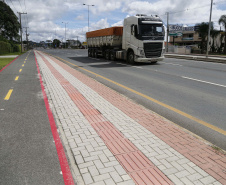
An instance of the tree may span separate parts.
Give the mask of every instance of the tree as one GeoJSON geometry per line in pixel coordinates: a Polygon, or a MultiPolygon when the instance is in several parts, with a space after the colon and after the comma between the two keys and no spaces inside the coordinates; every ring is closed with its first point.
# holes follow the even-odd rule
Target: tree
{"type": "Polygon", "coordinates": [[[53,42],[53,47],[55,48],[59,47],[60,43],[60,40],[56,39],[54,39],[53,42]]]}
{"type": "Polygon", "coordinates": [[[218,22],[220,26],[221,23],[223,25],[225,29],[224,38],[225,39],[224,44],[224,52],[226,55],[226,15],[221,15],[221,16],[218,22]]]}
{"type": "Polygon", "coordinates": [[[3,36],[1,37],[8,40],[12,40],[11,41],[15,39],[18,40],[19,38],[19,34],[18,34],[20,26],[20,24],[17,17],[12,10],[8,5],[1,1],[0,2],[0,36],[3,36]]]}
{"type": "Polygon", "coordinates": [[[214,29],[212,30],[211,30],[210,34],[213,40],[212,47],[211,45],[211,50],[212,52],[216,52],[217,48],[215,46],[215,40],[220,33],[220,31],[214,29]]]}
{"type": "MultiPolygon", "coordinates": [[[[202,22],[201,24],[197,24],[194,26],[198,26],[198,28],[197,32],[200,34],[201,38],[201,42],[200,46],[201,50],[201,54],[202,52],[203,54],[205,49],[206,51],[207,45],[206,39],[208,35],[209,23],[202,22]]],[[[212,26],[211,24],[211,30],[213,29],[213,25],[211,22],[212,26]]]]}

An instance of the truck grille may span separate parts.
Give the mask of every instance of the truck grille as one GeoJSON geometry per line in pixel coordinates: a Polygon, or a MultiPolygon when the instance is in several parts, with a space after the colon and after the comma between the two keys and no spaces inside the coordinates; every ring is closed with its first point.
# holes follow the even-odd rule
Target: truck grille
{"type": "Polygon", "coordinates": [[[162,52],[162,43],[144,43],[144,50],[146,58],[149,58],[160,57],[162,52]]]}

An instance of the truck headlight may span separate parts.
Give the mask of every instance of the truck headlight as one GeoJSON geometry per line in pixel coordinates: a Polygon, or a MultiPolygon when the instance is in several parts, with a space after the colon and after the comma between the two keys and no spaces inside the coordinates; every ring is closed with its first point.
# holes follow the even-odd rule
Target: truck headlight
{"type": "Polygon", "coordinates": [[[138,52],[140,55],[141,56],[145,56],[144,50],[140,48],[138,48],[138,52]]]}

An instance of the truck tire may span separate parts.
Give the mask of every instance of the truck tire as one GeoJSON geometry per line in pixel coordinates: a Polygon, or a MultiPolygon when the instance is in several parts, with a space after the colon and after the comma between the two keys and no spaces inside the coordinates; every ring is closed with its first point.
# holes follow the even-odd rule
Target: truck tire
{"type": "Polygon", "coordinates": [[[95,49],[93,49],[92,52],[92,57],[95,58],[96,58],[95,55],[95,49]]]}
{"type": "Polygon", "coordinates": [[[92,53],[91,49],[88,49],[88,57],[92,57],[92,53]]]}
{"type": "Polygon", "coordinates": [[[109,50],[106,50],[105,53],[105,59],[108,60],[110,59],[110,54],[109,50]]]}
{"type": "Polygon", "coordinates": [[[94,52],[94,57],[97,58],[98,58],[98,52],[97,48],[94,52]]]}
{"type": "Polygon", "coordinates": [[[97,58],[97,52],[94,48],[93,53],[93,58],[97,58]]]}
{"type": "Polygon", "coordinates": [[[115,61],[116,59],[116,55],[115,51],[111,50],[113,51],[110,51],[110,59],[111,61],[115,61]]]}
{"type": "Polygon", "coordinates": [[[130,64],[134,64],[135,63],[134,58],[134,52],[133,51],[129,51],[127,58],[127,62],[130,64]]]}

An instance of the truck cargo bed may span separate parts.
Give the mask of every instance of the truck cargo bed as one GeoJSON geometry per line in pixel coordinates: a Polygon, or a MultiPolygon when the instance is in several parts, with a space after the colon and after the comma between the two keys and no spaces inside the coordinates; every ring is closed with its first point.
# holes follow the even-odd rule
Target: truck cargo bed
{"type": "Polygon", "coordinates": [[[122,39],[123,27],[110,27],[112,28],[107,28],[94,31],[88,32],[86,34],[87,39],[87,43],[88,47],[93,47],[110,46],[121,46],[122,42],[122,39]]]}

